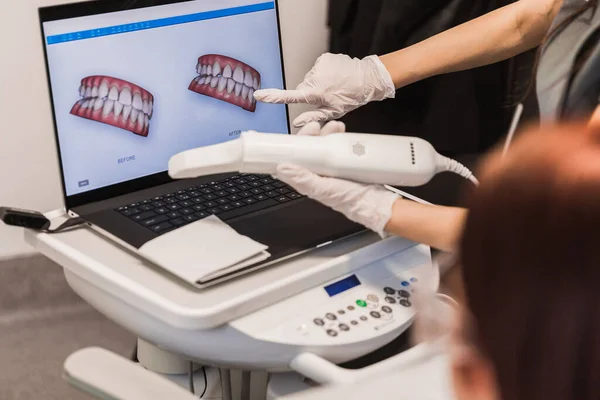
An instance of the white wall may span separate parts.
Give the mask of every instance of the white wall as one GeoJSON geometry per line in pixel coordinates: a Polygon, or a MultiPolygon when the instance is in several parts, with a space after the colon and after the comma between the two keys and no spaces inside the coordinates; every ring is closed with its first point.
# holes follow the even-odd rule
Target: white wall
{"type": "MultiPolygon", "coordinates": [[[[5,1],[0,2],[0,83],[0,191],[0,205],[14,206],[46,212],[62,206],[62,199],[49,100],[42,51],[42,46],[37,17],[37,7],[68,2],[68,0],[31,0],[5,1]]],[[[328,3],[324,0],[280,0],[283,29],[283,39],[288,87],[295,87],[311,67],[318,56],[327,50],[326,8],[328,3]]],[[[0,225],[0,259],[29,253],[32,249],[22,240],[22,231],[0,225]]],[[[302,109],[295,106],[291,109],[292,117],[296,116],[302,109]]]]}

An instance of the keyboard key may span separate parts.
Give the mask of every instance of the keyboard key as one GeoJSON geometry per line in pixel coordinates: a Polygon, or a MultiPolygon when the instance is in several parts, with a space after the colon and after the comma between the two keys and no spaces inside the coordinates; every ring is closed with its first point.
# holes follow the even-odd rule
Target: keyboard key
{"type": "Polygon", "coordinates": [[[227,189],[227,193],[228,192],[232,194],[235,194],[240,192],[240,190],[234,187],[232,188],[227,189]]]}
{"type": "Polygon", "coordinates": [[[264,191],[258,188],[255,188],[250,191],[250,192],[256,195],[264,193],[264,191]]]}
{"type": "Polygon", "coordinates": [[[180,213],[184,215],[187,215],[194,214],[196,211],[191,208],[187,208],[180,210],[180,213]]]}
{"type": "Polygon", "coordinates": [[[161,216],[154,217],[146,220],[142,222],[143,225],[147,227],[160,224],[160,223],[168,221],[170,219],[165,215],[159,215],[161,216]]]}
{"type": "Polygon", "coordinates": [[[192,201],[197,204],[200,204],[205,202],[206,200],[205,201],[204,197],[196,197],[198,198],[193,198],[192,201]]]}
{"type": "Polygon", "coordinates": [[[208,211],[212,214],[217,215],[222,213],[223,211],[219,208],[213,208],[209,210],[208,211]]]}
{"type": "Polygon", "coordinates": [[[170,223],[176,226],[181,226],[186,224],[186,221],[182,218],[178,218],[169,221],[170,223]]]}
{"type": "Polygon", "coordinates": [[[125,210],[121,212],[122,214],[122,215],[130,217],[140,213],[142,212],[140,209],[136,208],[129,208],[127,206],[125,210]]]}
{"type": "Polygon", "coordinates": [[[241,197],[237,195],[232,195],[226,198],[230,200],[231,201],[237,201],[241,199],[241,197]]]}
{"type": "Polygon", "coordinates": [[[139,204],[137,203],[133,203],[128,206],[130,208],[134,208],[139,206],[139,204]]]}
{"type": "Polygon", "coordinates": [[[272,199],[261,202],[257,202],[253,204],[240,208],[235,209],[231,211],[223,212],[219,217],[223,220],[229,220],[241,216],[245,215],[268,208],[272,207],[279,204],[278,202],[272,199]]]}
{"type": "Polygon", "coordinates": [[[226,188],[224,186],[219,184],[215,184],[214,186],[213,184],[211,188],[215,191],[221,191],[226,188]]]}
{"type": "MultiPolygon", "coordinates": [[[[259,187],[263,186],[263,183],[259,181],[253,181],[255,182],[250,182],[249,186],[256,188],[259,187]]],[[[247,186],[249,185],[245,185],[243,186],[247,186]]]]}
{"type": "Polygon", "coordinates": [[[168,222],[164,222],[157,225],[149,227],[149,229],[158,234],[163,233],[173,228],[174,226],[168,222]]]}
{"type": "Polygon", "coordinates": [[[241,178],[234,181],[234,182],[239,185],[242,185],[248,183],[247,179],[241,178]]]}
{"type": "Polygon", "coordinates": [[[271,185],[266,185],[261,188],[261,189],[268,192],[268,191],[272,191],[276,190],[276,187],[275,187],[271,185]]]}
{"type": "Polygon", "coordinates": [[[150,201],[152,200],[146,199],[148,200],[145,200],[139,203],[142,205],[146,205],[152,202],[150,201]]]}
{"type": "Polygon", "coordinates": [[[179,199],[180,200],[189,200],[191,197],[188,195],[186,194],[182,194],[175,197],[179,199]]]}
{"type": "Polygon", "coordinates": [[[227,204],[231,201],[229,199],[225,198],[221,198],[217,200],[217,204],[218,203],[222,205],[227,204]]]}
{"type": "Polygon", "coordinates": [[[120,212],[124,211],[128,209],[128,207],[124,206],[123,207],[119,207],[116,211],[120,212]]]}
{"type": "Polygon", "coordinates": [[[133,220],[137,222],[140,222],[150,218],[158,216],[158,214],[152,211],[148,211],[150,212],[144,212],[136,215],[132,217],[133,220]]]}
{"type": "Polygon", "coordinates": [[[195,215],[199,218],[201,219],[209,217],[211,214],[209,212],[203,211],[201,212],[197,212],[195,215]]]}
{"type": "Polygon", "coordinates": [[[271,184],[275,182],[273,179],[269,178],[264,178],[259,180],[265,184],[271,184]]]}
{"type": "Polygon", "coordinates": [[[213,190],[209,188],[204,188],[199,191],[205,194],[209,194],[213,193],[213,190]]]}
{"type": "Polygon", "coordinates": [[[281,188],[280,188],[276,190],[277,192],[282,194],[286,194],[290,192],[291,192],[291,190],[287,188],[283,187],[281,188]]]}
{"type": "Polygon", "coordinates": [[[168,197],[170,198],[165,199],[165,203],[168,204],[174,204],[178,202],[178,199],[177,199],[173,197],[168,197]]]}
{"type": "Polygon", "coordinates": [[[203,204],[205,207],[210,208],[214,208],[218,206],[219,204],[217,202],[211,201],[209,202],[207,202],[203,204]]]}
{"type": "Polygon", "coordinates": [[[202,195],[201,194],[201,193],[197,191],[192,191],[188,193],[190,197],[195,198],[196,198],[202,195]]]}
{"type": "Polygon", "coordinates": [[[169,210],[168,209],[164,207],[161,207],[154,210],[157,214],[165,214],[169,212],[169,210]]]}
{"type": "Polygon", "coordinates": [[[171,212],[167,214],[168,217],[174,219],[182,216],[181,215],[179,212],[171,212]]]}
{"type": "Polygon", "coordinates": [[[193,214],[189,215],[187,215],[183,217],[184,220],[188,222],[194,222],[198,220],[200,218],[193,214]]]}
{"type": "Polygon", "coordinates": [[[221,197],[225,197],[229,195],[230,194],[224,191],[219,191],[215,193],[216,196],[221,197]]]}
{"type": "Polygon", "coordinates": [[[189,200],[184,200],[186,201],[179,202],[179,206],[180,205],[183,207],[190,207],[194,205],[194,203],[193,202],[189,200]]]}
{"type": "Polygon", "coordinates": [[[273,183],[273,186],[277,187],[275,188],[280,188],[288,186],[286,184],[280,181],[277,181],[273,183]]]}
{"type": "Polygon", "coordinates": [[[263,201],[268,199],[269,197],[264,194],[259,194],[261,195],[254,196],[254,198],[260,201],[263,201]]]}
{"type": "Polygon", "coordinates": [[[248,204],[253,204],[258,202],[259,201],[251,197],[244,199],[244,203],[245,202],[248,204]]]}
{"type": "Polygon", "coordinates": [[[279,196],[281,197],[277,197],[276,200],[281,203],[289,202],[291,199],[287,198],[289,197],[283,196],[279,196]]]}
{"type": "Polygon", "coordinates": [[[143,211],[151,211],[155,208],[153,206],[146,204],[147,205],[143,205],[139,208],[143,211]]]}
{"type": "Polygon", "coordinates": [[[259,178],[254,175],[247,175],[249,176],[245,176],[245,179],[251,182],[254,181],[258,180],[259,178]]]}
{"type": "Polygon", "coordinates": [[[156,202],[152,203],[152,206],[156,207],[154,208],[159,208],[167,206],[165,205],[167,204],[161,201],[154,201],[156,202]]]}
{"type": "Polygon", "coordinates": [[[234,188],[235,186],[236,185],[232,182],[225,182],[223,185],[227,188],[234,188]]]}
{"type": "Polygon", "coordinates": [[[207,195],[203,196],[204,199],[210,201],[217,199],[217,196],[212,194],[207,195]]]}
{"type": "Polygon", "coordinates": [[[302,197],[301,195],[295,192],[289,192],[291,193],[287,193],[286,196],[293,200],[298,199],[302,197]]]}
{"type": "Polygon", "coordinates": [[[230,204],[232,205],[232,206],[236,208],[238,208],[246,206],[246,203],[245,203],[241,201],[236,201],[230,204]]]}
{"type": "Polygon", "coordinates": [[[238,189],[241,191],[246,191],[250,190],[253,186],[252,186],[245,184],[243,185],[241,185],[237,186],[237,190],[238,189]]]}
{"type": "Polygon", "coordinates": [[[174,211],[178,210],[182,208],[179,204],[171,204],[167,206],[168,209],[172,211],[174,211]]]}
{"type": "Polygon", "coordinates": [[[174,193],[171,193],[167,194],[163,197],[166,198],[170,198],[175,196],[175,195],[174,193]]]}
{"type": "Polygon", "coordinates": [[[224,206],[220,206],[220,209],[224,211],[229,211],[234,209],[234,207],[230,205],[222,205],[224,206]]]}
{"type": "Polygon", "coordinates": [[[195,211],[202,211],[206,210],[206,207],[202,205],[196,205],[192,207],[195,211]]]}
{"type": "Polygon", "coordinates": [[[155,201],[162,201],[163,199],[163,197],[162,196],[158,196],[153,199],[155,201]]]}
{"type": "Polygon", "coordinates": [[[240,191],[239,196],[243,198],[249,197],[252,197],[253,195],[253,194],[247,191],[243,192],[241,192],[240,191]]]}
{"type": "Polygon", "coordinates": [[[266,195],[272,198],[275,197],[279,197],[281,194],[277,192],[271,191],[273,192],[270,192],[266,193],[266,195]]]}

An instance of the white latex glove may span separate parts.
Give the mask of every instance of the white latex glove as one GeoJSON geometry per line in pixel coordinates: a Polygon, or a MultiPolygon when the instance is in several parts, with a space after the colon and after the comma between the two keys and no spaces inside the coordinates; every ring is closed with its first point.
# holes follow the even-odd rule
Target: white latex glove
{"type": "Polygon", "coordinates": [[[301,127],[312,121],[324,122],[330,120],[339,118],[351,111],[373,101],[378,101],[395,97],[396,89],[391,76],[381,61],[378,56],[370,56],[363,59],[351,58],[347,55],[326,53],[319,58],[313,68],[306,76],[304,81],[294,90],[285,90],[271,89],[257,90],[254,94],[257,101],[280,104],[305,103],[318,106],[316,111],[306,112],[294,120],[295,127],[301,127]]]}
{"type": "MultiPolygon", "coordinates": [[[[392,215],[392,208],[399,196],[378,185],[366,185],[340,179],[321,177],[303,168],[288,164],[282,164],[277,169],[276,178],[291,186],[297,191],[343,214],[349,219],[370,229],[385,237],[385,227],[388,223],[392,215]]],[[[338,121],[331,121],[322,128],[318,122],[312,122],[306,125],[299,131],[298,135],[316,136],[345,132],[345,125],[338,121]]]]}

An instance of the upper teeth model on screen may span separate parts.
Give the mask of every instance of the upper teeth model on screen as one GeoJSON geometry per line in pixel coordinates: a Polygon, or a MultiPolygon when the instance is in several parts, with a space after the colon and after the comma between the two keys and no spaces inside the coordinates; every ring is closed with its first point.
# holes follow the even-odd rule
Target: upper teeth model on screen
{"type": "Polygon", "coordinates": [[[190,84],[189,90],[233,104],[251,112],[255,112],[256,108],[256,101],[254,98],[254,91],[260,89],[261,81],[261,77],[260,73],[248,65],[242,62],[226,56],[213,54],[201,56],[198,60],[196,68],[198,75],[190,84]]]}
{"type": "Polygon", "coordinates": [[[154,105],[154,96],[146,90],[132,83],[116,78],[105,76],[91,76],[82,79],[79,94],[82,98],[72,107],[71,114],[124,129],[141,136],[147,137],[149,133],[149,122],[152,118],[154,105]]]}

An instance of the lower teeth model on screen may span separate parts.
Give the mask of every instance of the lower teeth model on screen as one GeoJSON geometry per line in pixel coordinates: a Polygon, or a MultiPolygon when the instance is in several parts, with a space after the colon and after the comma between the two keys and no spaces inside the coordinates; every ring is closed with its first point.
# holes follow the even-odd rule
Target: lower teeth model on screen
{"type": "Polygon", "coordinates": [[[233,58],[221,55],[212,54],[201,56],[198,60],[196,68],[198,75],[189,86],[189,90],[204,95],[233,104],[251,112],[255,112],[256,108],[256,101],[254,98],[254,91],[260,89],[261,80],[261,76],[258,71],[246,64],[233,58]]]}
{"type": "Polygon", "coordinates": [[[120,128],[141,136],[147,137],[149,133],[149,123],[153,115],[154,97],[150,92],[132,83],[116,78],[105,76],[92,76],[82,79],[79,94],[82,98],[72,107],[71,114],[84,118],[100,122],[120,128]]]}

